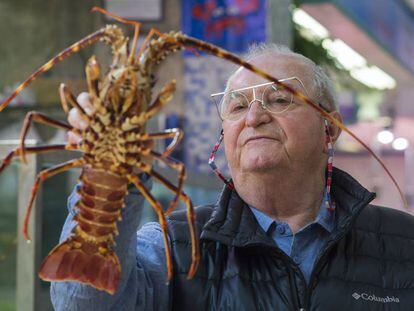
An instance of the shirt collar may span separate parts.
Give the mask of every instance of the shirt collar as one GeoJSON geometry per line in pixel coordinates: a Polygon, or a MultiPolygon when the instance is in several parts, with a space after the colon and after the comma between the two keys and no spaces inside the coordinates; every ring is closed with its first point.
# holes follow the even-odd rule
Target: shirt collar
{"type": "MultiPolygon", "coordinates": [[[[335,223],[334,218],[335,220],[335,208],[332,212],[327,209],[325,205],[326,195],[327,197],[326,190],[320,207],[319,212],[315,220],[312,224],[318,224],[324,228],[324,229],[330,233],[333,231],[335,223]]],[[[264,213],[249,205],[248,205],[250,209],[254,215],[258,223],[265,232],[268,233],[271,227],[274,223],[277,225],[281,224],[281,222],[276,221],[264,213]]],[[[309,226],[310,224],[306,225],[309,226]]]]}
{"type": "Polygon", "coordinates": [[[336,208],[331,211],[326,207],[325,203],[327,199],[327,197],[326,190],[321,204],[319,212],[314,222],[322,226],[326,230],[330,233],[333,231],[335,224],[335,214],[336,208]]]}
{"type": "Polygon", "coordinates": [[[270,228],[274,222],[275,223],[277,222],[272,219],[272,218],[268,216],[264,213],[249,205],[248,205],[250,209],[253,213],[258,223],[265,232],[268,233],[270,228]]]}

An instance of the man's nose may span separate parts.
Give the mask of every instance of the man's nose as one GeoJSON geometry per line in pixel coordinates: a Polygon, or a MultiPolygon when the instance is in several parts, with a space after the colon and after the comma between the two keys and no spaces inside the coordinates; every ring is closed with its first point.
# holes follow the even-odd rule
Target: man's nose
{"type": "Polygon", "coordinates": [[[250,102],[246,116],[246,125],[253,127],[259,126],[261,124],[270,122],[271,119],[270,112],[266,110],[263,106],[263,104],[260,100],[256,99],[255,99],[250,102]]]}

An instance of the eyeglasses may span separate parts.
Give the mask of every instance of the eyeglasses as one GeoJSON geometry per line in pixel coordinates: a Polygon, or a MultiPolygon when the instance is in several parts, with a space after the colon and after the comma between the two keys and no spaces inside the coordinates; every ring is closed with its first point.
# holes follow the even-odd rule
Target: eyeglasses
{"type": "MultiPolygon", "coordinates": [[[[216,105],[219,115],[222,120],[230,120],[235,121],[245,117],[251,106],[255,101],[259,102],[262,108],[272,113],[277,114],[282,113],[290,109],[294,102],[292,93],[273,82],[264,83],[235,90],[231,90],[219,93],[212,94],[211,96],[216,105]],[[262,89],[261,98],[258,97],[259,89],[262,89]],[[252,100],[249,99],[249,93],[252,94],[252,100]]],[[[280,82],[293,81],[297,81],[307,94],[307,91],[302,81],[296,77],[291,77],[289,78],[279,80],[280,82]]]]}

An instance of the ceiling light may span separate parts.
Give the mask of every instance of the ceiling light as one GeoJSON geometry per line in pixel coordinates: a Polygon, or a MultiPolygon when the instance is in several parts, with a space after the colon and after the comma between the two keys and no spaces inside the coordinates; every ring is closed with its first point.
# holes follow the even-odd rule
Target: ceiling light
{"type": "Polygon", "coordinates": [[[322,43],[323,47],[328,50],[329,54],[337,59],[337,60],[346,70],[350,70],[354,68],[364,67],[367,64],[366,59],[341,40],[339,39],[332,40],[330,39],[325,39],[322,43]]]}
{"type": "Polygon", "coordinates": [[[404,138],[400,137],[395,139],[392,144],[392,147],[397,150],[403,150],[407,149],[407,148],[409,144],[408,140],[404,138]]]}
{"type": "Polygon", "coordinates": [[[396,81],[389,75],[379,68],[375,66],[369,66],[371,67],[358,68],[352,69],[350,72],[351,76],[355,79],[368,86],[382,90],[387,89],[393,89],[396,85],[396,81]]]}
{"type": "Polygon", "coordinates": [[[324,39],[328,37],[329,37],[329,33],[327,29],[312,17],[303,10],[301,9],[295,9],[293,13],[293,22],[307,29],[312,32],[313,35],[320,39],[324,39]]]}
{"type": "Polygon", "coordinates": [[[397,84],[393,77],[389,75],[382,70],[375,66],[370,66],[372,67],[356,68],[351,70],[350,73],[353,78],[366,85],[370,87],[375,88],[380,90],[391,89],[395,88],[397,84]]]}
{"type": "Polygon", "coordinates": [[[394,136],[392,132],[388,130],[381,130],[377,135],[377,140],[383,144],[387,144],[391,143],[394,139],[394,136]]]}
{"type": "Polygon", "coordinates": [[[293,13],[293,19],[294,23],[302,27],[306,31],[301,34],[311,39],[316,38],[322,40],[322,46],[344,69],[349,71],[351,76],[368,87],[382,90],[395,88],[396,84],[395,79],[379,68],[375,66],[369,66],[366,59],[343,41],[339,39],[330,39],[328,30],[316,20],[303,10],[299,9],[295,9],[293,13]]]}

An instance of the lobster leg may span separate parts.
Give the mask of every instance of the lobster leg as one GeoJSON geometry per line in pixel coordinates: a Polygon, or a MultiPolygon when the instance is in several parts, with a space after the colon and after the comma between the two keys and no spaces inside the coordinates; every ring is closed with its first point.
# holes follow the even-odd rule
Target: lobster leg
{"type": "Polygon", "coordinates": [[[151,40],[154,35],[159,35],[157,36],[162,37],[166,35],[162,33],[155,28],[151,28],[146,37],[140,48],[140,49],[137,54],[136,59],[138,61],[143,51],[147,45],[150,40],[151,40]]]}
{"type": "MultiPolygon", "coordinates": [[[[25,152],[28,154],[46,153],[47,152],[62,150],[75,150],[77,149],[77,145],[71,145],[60,144],[56,145],[42,146],[33,147],[29,147],[25,148],[25,152]]],[[[16,157],[21,156],[21,147],[16,147],[15,149],[10,152],[9,153],[3,160],[1,165],[0,166],[0,173],[8,166],[10,165],[13,158],[16,157]]]]}
{"type": "MultiPolygon", "coordinates": [[[[197,270],[200,258],[199,241],[198,237],[196,233],[195,220],[196,219],[193,205],[189,197],[182,191],[179,192],[180,197],[185,203],[187,207],[187,216],[191,238],[192,246],[192,262],[189,271],[187,275],[188,279],[193,278],[197,270]]],[[[151,170],[149,174],[158,180],[170,190],[177,193],[177,188],[162,176],[155,171],[151,170]]]]}
{"type": "Polygon", "coordinates": [[[183,132],[179,129],[175,128],[173,129],[169,129],[164,132],[148,134],[138,134],[136,138],[142,141],[146,141],[156,139],[160,139],[173,138],[173,140],[168,146],[165,151],[161,154],[150,149],[146,147],[141,147],[141,151],[143,154],[150,155],[155,158],[165,163],[165,164],[178,171],[179,174],[178,179],[178,185],[175,198],[171,202],[166,212],[167,216],[175,209],[178,203],[179,198],[179,194],[182,190],[183,184],[186,177],[185,167],[184,164],[172,158],[168,157],[171,152],[175,149],[183,136],[183,132]]]}
{"type": "Polygon", "coordinates": [[[167,265],[168,281],[171,280],[172,276],[173,269],[170,248],[168,240],[167,231],[168,230],[167,225],[166,219],[160,204],[152,195],[143,185],[137,176],[133,175],[128,175],[127,177],[130,183],[131,181],[143,195],[154,209],[158,215],[160,224],[162,229],[165,248],[166,257],[167,265]]]}
{"type": "Polygon", "coordinates": [[[62,83],[59,88],[59,93],[61,101],[61,106],[62,104],[63,110],[67,113],[65,114],[69,113],[69,110],[68,103],[77,109],[81,114],[81,115],[85,120],[90,121],[90,117],[89,116],[84,109],[77,101],[75,97],[71,91],[70,91],[69,87],[62,83]]]}
{"type": "Polygon", "coordinates": [[[173,80],[168,83],[168,84],[164,86],[153,103],[144,114],[145,121],[146,121],[154,116],[165,104],[171,100],[176,89],[176,82],[177,81],[173,80]]]}
{"type": "Polygon", "coordinates": [[[151,150],[150,154],[156,159],[163,162],[164,163],[173,169],[178,171],[178,185],[175,191],[176,197],[171,201],[170,205],[164,214],[168,215],[176,208],[180,195],[182,192],[183,184],[186,177],[185,165],[182,163],[174,159],[169,157],[165,157],[161,154],[157,152],[151,150]]]}
{"type": "Polygon", "coordinates": [[[151,140],[166,139],[173,138],[172,142],[168,145],[166,149],[161,155],[165,157],[170,155],[175,149],[184,136],[184,134],[182,130],[177,128],[173,128],[171,129],[167,129],[164,131],[159,133],[143,134],[139,134],[137,135],[137,139],[144,141],[151,140]]]}
{"type": "Polygon", "coordinates": [[[26,214],[25,213],[24,228],[24,235],[27,241],[31,239],[28,235],[28,227],[29,219],[33,204],[40,185],[44,180],[60,173],[76,167],[80,166],[84,164],[84,159],[74,159],[42,171],[38,174],[35,182],[33,187],[26,214]]]}
{"type": "Polygon", "coordinates": [[[167,103],[171,100],[175,90],[176,81],[172,80],[166,85],[162,89],[153,103],[145,112],[126,120],[133,126],[139,126],[148,120],[152,117],[167,103]]]}
{"type": "Polygon", "coordinates": [[[27,161],[25,155],[25,140],[32,122],[35,121],[37,122],[55,127],[59,129],[70,130],[72,129],[72,126],[68,125],[68,124],[58,120],[56,120],[38,112],[29,112],[26,116],[23,125],[20,137],[20,142],[21,156],[24,163],[28,162],[27,161]]]}

